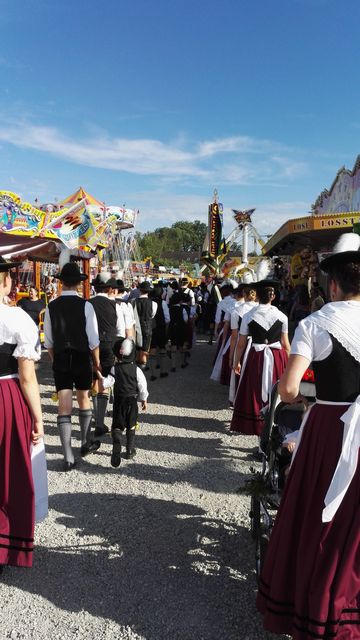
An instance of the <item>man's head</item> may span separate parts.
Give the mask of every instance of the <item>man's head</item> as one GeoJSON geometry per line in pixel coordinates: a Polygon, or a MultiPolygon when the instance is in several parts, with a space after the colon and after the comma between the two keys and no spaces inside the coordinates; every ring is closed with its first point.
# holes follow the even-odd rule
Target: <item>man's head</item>
{"type": "Polygon", "coordinates": [[[87,279],[89,277],[85,274],[81,273],[79,268],[76,263],[66,263],[62,268],[60,272],[56,277],[61,281],[64,289],[71,289],[76,290],[80,283],[87,279]]]}

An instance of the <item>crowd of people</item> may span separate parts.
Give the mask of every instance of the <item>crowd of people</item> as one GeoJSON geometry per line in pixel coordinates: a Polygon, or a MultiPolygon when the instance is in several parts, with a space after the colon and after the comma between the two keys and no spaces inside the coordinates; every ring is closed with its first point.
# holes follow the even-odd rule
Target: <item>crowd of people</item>
{"type": "MultiPolygon", "coordinates": [[[[188,278],[152,283],[145,280],[127,290],[120,278],[102,271],[91,282],[93,297],[85,301],[78,293],[79,285],[86,277],[74,262],[65,264],[57,276],[62,292],[46,306],[44,322],[45,345],[51,360],[58,401],[57,425],[63,453],[63,471],[69,472],[78,464],[72,445],[73,389],[76,393],[81,437],[80,457],[85,457],[100,449],[102,436],[109,430],[104,421],[112,398],[112,446],[110,464],[119,468],[122,459],[130,460],[136,455],[135,436],[139,407],[146,411],[149,392],[145,370],[152,383],[189,366],[196,332],[204,334],[209,345],[216,343],[211,379],[229,387],[229,404],[232,410],[231,432],[261,437],[264,426],[264,411],[269,404],[272,387],[278,380],[281,399],[288,403],[306,402],[299,390],[302,376],[311,363],[315,372],[316,400],[304,415],[260,580],[257,604],[267,630],[302,640],[309,638],[360,639],[360,265],[359,236],[350,233],[319,266],[328,276],[329,302],[317,282],[310,290],[302,285],[285,294],[280,281],[260,269],[256,282],[233,282],[214,277],[192,288],[188,278]]],[[[6,304],[12,287],[11,270],[15,264],[0,258],[0,565],[31,566],[34,535],[34,499],[31,452],[43,437],[40,396],[34,369],[41,353],[36,317],[42,311],[35,291],[17,307],[6,304]]]]}

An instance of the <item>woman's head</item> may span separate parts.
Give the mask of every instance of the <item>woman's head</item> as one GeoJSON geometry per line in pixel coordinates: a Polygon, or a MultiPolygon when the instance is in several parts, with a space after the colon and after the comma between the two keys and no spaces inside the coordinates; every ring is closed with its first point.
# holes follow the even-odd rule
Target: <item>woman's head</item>
{"type": "Polygon", "coordinates": [[[259,303],[262,304],[268,304],[272,302],[275,298],[275,292],[274,287],[270,286],[266,286],[262,287],[259,287],[257,291],[258,299],[259,303]]]}
{"type": "Polygon", "coordinates": [[[345,298],[360,297],[360,263],[356,262],[349,262],[347,263],[334,265],[329,273],[329,287],[332,300],[341,300],[345,298]]]}

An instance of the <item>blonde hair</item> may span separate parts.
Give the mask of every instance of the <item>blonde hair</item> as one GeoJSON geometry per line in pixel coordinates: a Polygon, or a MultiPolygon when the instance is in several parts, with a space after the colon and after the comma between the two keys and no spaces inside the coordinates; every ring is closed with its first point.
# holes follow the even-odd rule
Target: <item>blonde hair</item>
{"type": "Polygon", "coordinates": [[[5,286],[5,281],[8,274],[8,272],[6,271],[4,272],[0,272],[0,285],[5,286]]]}
{"type": "Polygon", "coordinates": [[[256,299],[257,295],[257,293],[255,289],[249,289],[246,295],[247,300],[250,301],[254,301],[256,299]]]}

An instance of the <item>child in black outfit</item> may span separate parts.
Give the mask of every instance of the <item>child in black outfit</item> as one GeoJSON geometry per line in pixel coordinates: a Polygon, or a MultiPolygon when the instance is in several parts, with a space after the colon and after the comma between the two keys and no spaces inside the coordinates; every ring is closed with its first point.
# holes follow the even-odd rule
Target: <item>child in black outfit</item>
{"type": "Polygon", "coordinates": [[[119,338],[114,345],[113,350],[116,358],[116,362],[109,376],[101,381],[104,388],[114,385],[113,393],[114,395],[112,429],[113,446],[110,465],[117,468],[121,462],[121,434],[126,429],[126,460],[132,459],[136,453],[134,446],[135,430],[138,418],[138,402],[142,403],[142,409],[146,411],[148,394],[146,378],[141,370],[136,364],[136,349],[133,340],[126,338],[119,338]]]}

